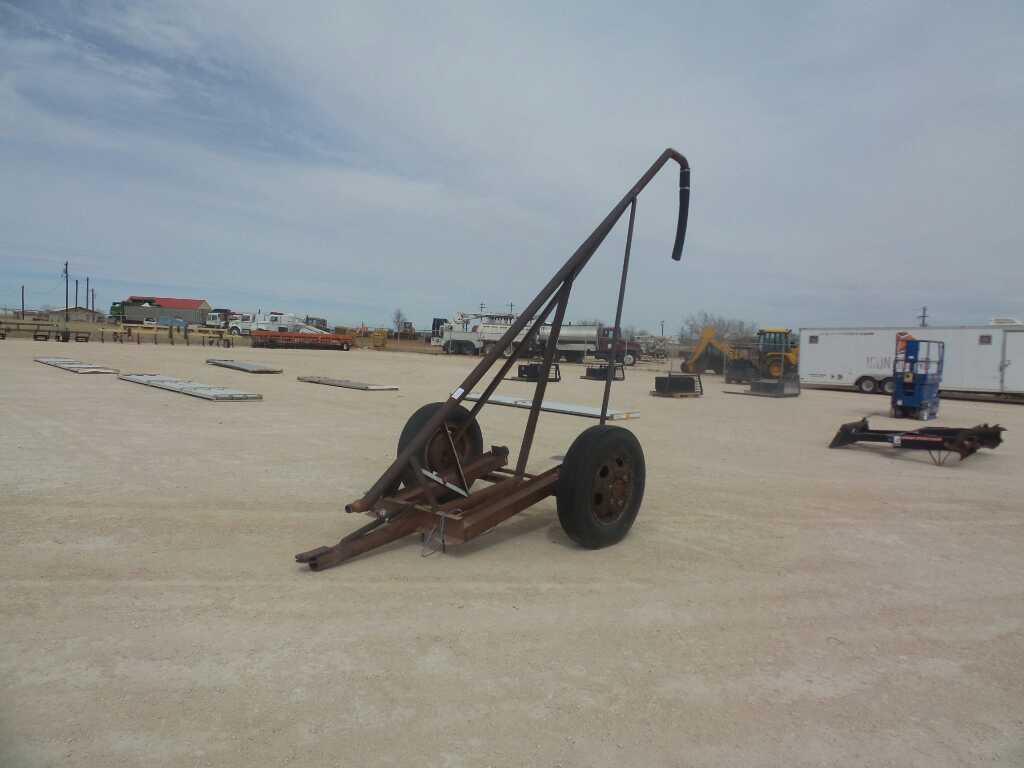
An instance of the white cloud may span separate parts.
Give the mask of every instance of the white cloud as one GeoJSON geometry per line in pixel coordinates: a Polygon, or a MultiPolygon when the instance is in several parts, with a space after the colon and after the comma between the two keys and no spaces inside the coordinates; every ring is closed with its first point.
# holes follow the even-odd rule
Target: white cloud
{"type": "MultiPolygon", "coordinates": [[[[666,173],[641,200],[627,320],[649,326],[703,307],[774,323],[898,320],[924,302],[952,320],[979,319],[996,312],[1022,312],[1022,235],[1015,225],[1023,66],[1020,13],[885,5],[836,6],[762,17],[721,8],[487,9],[481,6],[343,6],[337,3],[169,2],[124,7],[90,4],[81,19],[51,14],[31,25],[14,21],[1,42],[0,159],[20,182],[1,191],[0,274],[26,259],[72,253],[81,263],[149,284],[205,283],[214,302],[218,291],[317,302],[311,310],[349,321],[348,312],[378,311],[382,321],[398,303],[418,321],[484,301],[524,303],[665,145],[677,145],[694,164],[691,236],[682,268],[666,259],[675,220],[673,181],[666,173]]],[[[590,267],[575,291],[579,315],[610,314],[619,250],[590,267]]]]}

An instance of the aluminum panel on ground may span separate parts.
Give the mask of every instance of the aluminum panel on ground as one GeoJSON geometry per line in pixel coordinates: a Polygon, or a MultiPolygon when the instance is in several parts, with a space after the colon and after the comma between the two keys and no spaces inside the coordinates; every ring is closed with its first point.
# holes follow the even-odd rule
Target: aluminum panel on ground
{"type": "Polygon", "coordinates": [[[229,359],[222,359],[212,358],[206,360],[207,364],[227,368],[238,370],[249,373],[268,374],[282,373],[283,369],[259,363],[254,363],[229,359]]]}
{"type": "Polygon", "coordinates": [[[38,357],[33,359],[40,363],[60,368],[67,371],[80,374],[118,374],[118,369],[95,365],[81,362],[70,358],[60,357],[38,357]]]}
{"type": "Polygon", "coordinates": [[[398,391],[400,387],[393,385],[385,385],[371,384],[350,380],[319,376],[298,376],[297,380],[303,382],[320,384],[337,387],[353,389],[365,391],[398,391]]]}
{"type": "Polygon", "coordinates": [[[118,379],[188,395],[211,401],[243,401],[262,400],[262,395],[224,387],[208,385],[192,381],[156,374],[135,373],[119,375],[118,379]]]}

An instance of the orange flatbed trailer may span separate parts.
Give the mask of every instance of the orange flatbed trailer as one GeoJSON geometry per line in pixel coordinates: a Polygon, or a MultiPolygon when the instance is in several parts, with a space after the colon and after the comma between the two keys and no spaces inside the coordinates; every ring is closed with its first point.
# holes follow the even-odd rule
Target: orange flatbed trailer
{"type": "Polygon", "coordinates": [[[322,334],[300,333],[268,331],[259,330],[251,333],[253,347],[279,348],[328,349],[334,349],[348,351],[354,343],[354,338],[348,335],[336,334],[322,334]]]}

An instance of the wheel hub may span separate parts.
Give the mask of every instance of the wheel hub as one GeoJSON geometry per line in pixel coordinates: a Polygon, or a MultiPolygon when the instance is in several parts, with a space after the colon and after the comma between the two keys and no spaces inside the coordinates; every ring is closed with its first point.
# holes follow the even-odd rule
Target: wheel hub
{"type": "Polygon", "coordinates": [[[626,455],[616,455],[611,457],[598,468],[594,482],[593,505],[594,515],[601,523],[608,524],[614,523],[628,507],[633,493],[633,476],[631,462],[626,455]]]}
{"type": "MultiPolygon", "coordinates": [[[[443,474],[457,468],[456,456],[452,451],[452,446],[445,434],[443,427],[431,437],[426,446],[424,466],[433,471],[443,474]]],[[[464,464],[470,452],[470,443],[465,433],[455,440],[455,430],[452,430],[453,442],[458,452],[459,462],[464,464]]]]}

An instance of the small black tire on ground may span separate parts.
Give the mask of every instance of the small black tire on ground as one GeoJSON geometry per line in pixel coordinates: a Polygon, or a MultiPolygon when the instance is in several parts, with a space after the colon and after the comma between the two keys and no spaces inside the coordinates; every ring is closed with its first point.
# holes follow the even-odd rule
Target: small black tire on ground
{"type": "Polygon", "coordinates": [[[875,393],[878,385],[875,379],[868,377],[864,377],[858,379],[855,385],[858,391],[864,394],[871,394],[875,393]]]}
{"type": "Polygon", "coordinates": [[[576,438],[566,455],[560,470],[556,494],[558,515],[561,526],[571,540],[588,549],[596,549],[616,544],[626,536],[635,520],[643,497],[645,482],[645,463],[643,451],[635,435],[622,427],[607,425],[589,427],[576,438]]]}
{"type": "MultiPolygon", "coordinates": [[[[455,406],[445,423],[453,433],[467,422],[471,422],[461,437],[455,441],[456,449],[463,467],[483,454],[483,436],[478,422],[471,418],[470,412],[461,406],[455,406]]],[[[417,456],[422,467],[439,473],[443,473],[455,467],[450,447],[441,428],[429,438],[417,456]]],[[[412,414],[408,420],[399,437],[397,452],[399,455],[403,450],[427,424],[444,403],[436,402],[424,405],[412,414]]],[[[409,465],[403,472],[403,481],[406,487],[412,487],[418,482],[414,470],[409,465]]],[[[455,496],[452,492],[438,493],[438,499],[449,500],[455,496]]]]}
{"type": "Polygon", "coordinates": [[[627,366],[632,366],[636,364],[636,359],[632,353],[626,353],[623,357],[623,363],[627,366]]]}
{"type": "Polygon", "coordinates": [[[344,341],[341,345],[342,352],[343,351],[349,351],[350,347],[349,343],[345,342],[344,341]]]}
{"type": "Polygon", "coordinates": [[[892,377],[887,377],[880,382],[878,388],[878,393],[888,396],[892,395],[894,388],[894,381],[892,377]]]}

